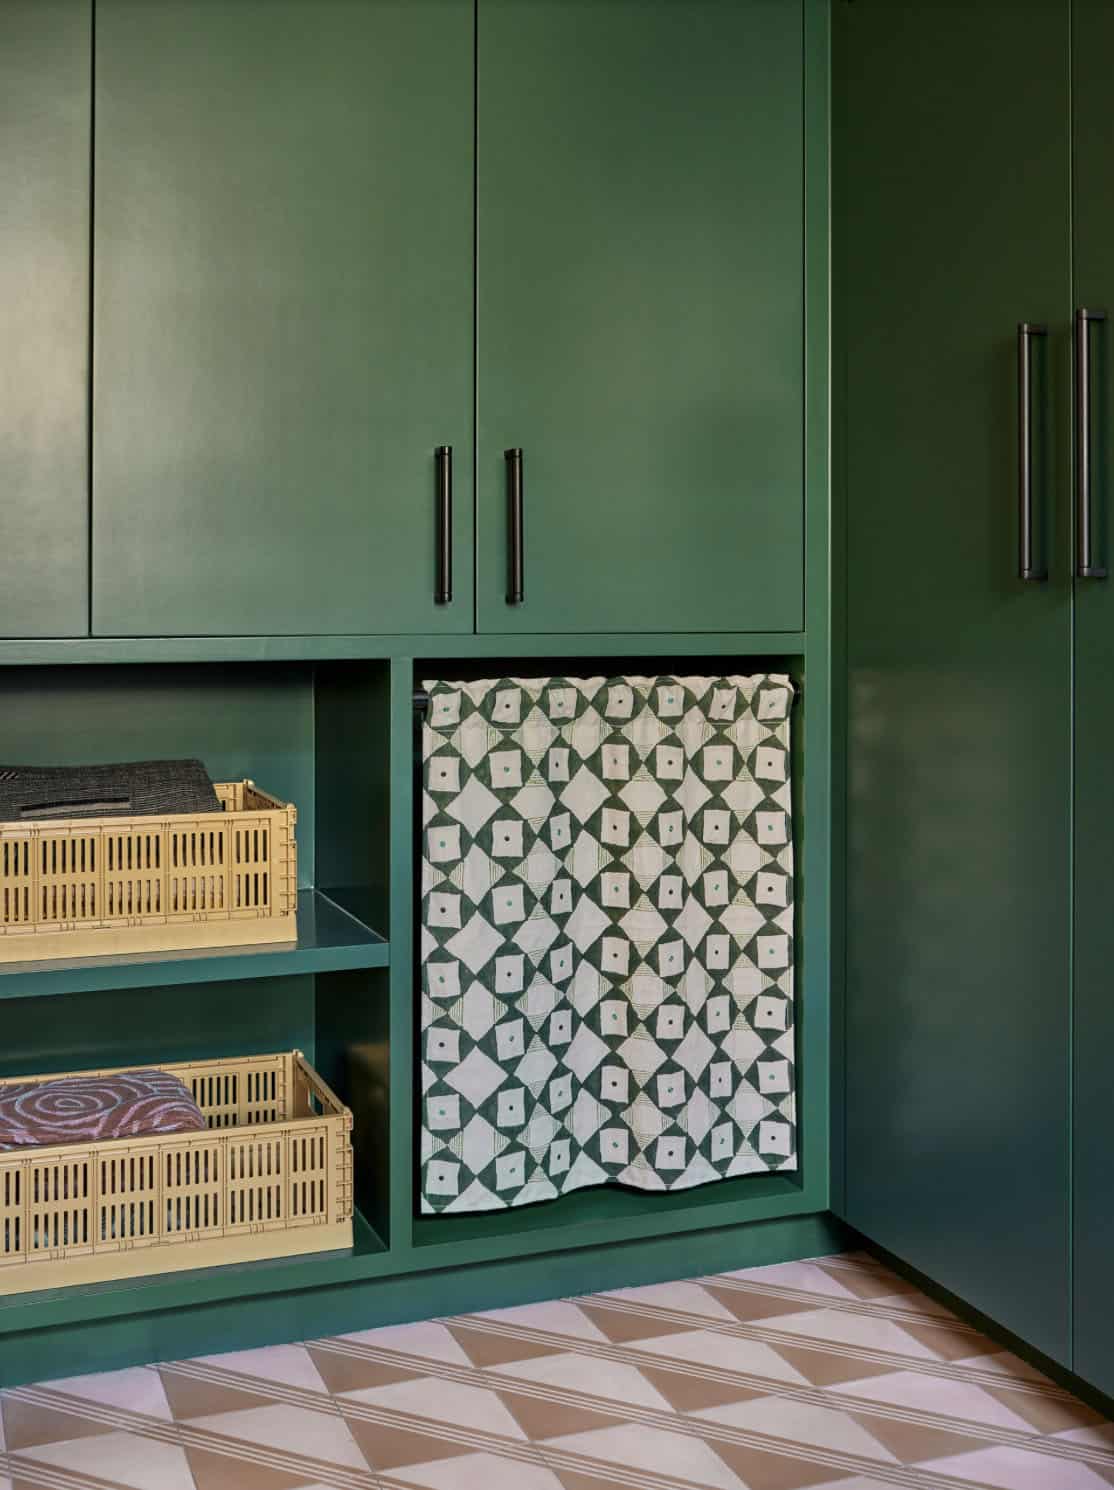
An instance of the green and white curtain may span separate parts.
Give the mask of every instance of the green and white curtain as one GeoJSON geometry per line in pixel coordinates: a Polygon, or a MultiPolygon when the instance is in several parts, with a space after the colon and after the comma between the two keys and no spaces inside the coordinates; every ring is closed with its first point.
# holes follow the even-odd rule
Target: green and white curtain
{"type": "Polygon", "coordinates": [[[421,1199],[422,1212],[469,1212],[522,1205],[610,1181],[649,1190],[677,1190],[744,1173],[796,1169],[793,986],[794,891],[789,736],[792,686],[785,676],[500,679],[471,682],[426,681],[430,705],[423,728],[422,1045],[421,1199]]]}

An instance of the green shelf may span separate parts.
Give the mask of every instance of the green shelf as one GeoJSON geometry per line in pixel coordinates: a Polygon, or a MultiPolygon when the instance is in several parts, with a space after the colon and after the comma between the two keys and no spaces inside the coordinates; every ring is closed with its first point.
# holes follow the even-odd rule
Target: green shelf
{"type": "Polygon", "coordinates": [[[322,892],[310,889],[298,892],[298,941],[295,947],[271,946],[235,947],[190,951],[4,964],[0,965],[0,1000],[141,987],[158,987],[384,967],[389,964],[389,946],[386,940],[322,892]]]}

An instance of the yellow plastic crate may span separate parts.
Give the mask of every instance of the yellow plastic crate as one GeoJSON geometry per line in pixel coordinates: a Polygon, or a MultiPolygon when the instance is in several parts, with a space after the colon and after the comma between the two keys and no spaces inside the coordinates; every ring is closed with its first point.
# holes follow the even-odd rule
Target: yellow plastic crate
{"type": "MultiPolygon", "coordinates": [[[[353,1192],[352,1115],[297,1051],[273,1055],[158,1065],[183,1080],[206,1117],[210,1130],[0,1152],[0,1295],[349,1247],[353,1246],[353,1192]]],[[[19,1082],[58,1080],[58,1076],[19,1077],[19,1082]]],[[[66,1075],[111,1075],[131,1068],[66,1075]]]]}
{"type": "Polygon", "coordinates": [[[245,781],[214,785],[224,811],[209,814],[68,819],[0,824],[0,962],[295,942],[297,897],[296,809],[245,781]]]}

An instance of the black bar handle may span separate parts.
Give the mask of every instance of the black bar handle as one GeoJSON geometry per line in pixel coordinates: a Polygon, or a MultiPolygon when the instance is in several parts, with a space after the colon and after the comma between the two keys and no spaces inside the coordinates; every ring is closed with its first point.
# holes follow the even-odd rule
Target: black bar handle
{"type": "Polygon", "coordinates": [[[516,447],[504,451],[507,472],[508,524],[508,572],[506,601],[510,605],[522,604],[524,596],[523,499],[523,450],[516,447]]]}
{"type": "Polygon", "coordinates": [[[452,600],[452,446],[440,446],[435,449],[436,477],[436,540],[437,550],[434,600],[437,605],[449,604],[452,600]]]}
{"type": "Polygon", "coordinates": [[[1019,541],[1018,575],[1022,581],[1047,581],[1047,569],[1036,565],[1034,547],[1032,422],[1032,338],[1047,336],[1045,325],[1023,322],[1018,324],[1018,413],[1019,541]]]}
{"type": "Polygon", "coordinates": [[[1092,508],[1090,324],[1106,320],[1105,312],[1079,308],[1075,315],[1075,362],[1076,384],[1075,420],[1076,456],[1076,578],[1107,578],[1107,570],[1094,562],[1092,508]]]}

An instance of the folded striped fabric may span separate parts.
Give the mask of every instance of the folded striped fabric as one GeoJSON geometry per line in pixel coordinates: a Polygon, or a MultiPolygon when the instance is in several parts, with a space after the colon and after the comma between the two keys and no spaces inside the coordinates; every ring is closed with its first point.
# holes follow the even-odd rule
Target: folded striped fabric
{"type": "Polygon", "coordinates": [[[197,758],[69,767],[12,765],[0,767],[0,822],[131,815],[142,816],[221,812],[221,805],[203,763],[197,758]]]}
{"type": "Polygon", "coordinates": [[[19,1082],[0,1084],[0,1151],[158,1134],[206,1130],[206,1119],[183,1083],[169,1073],[152,1069],[131,1071],[105,1076],[79,1075],[40,1082],[19,1082]]]}

